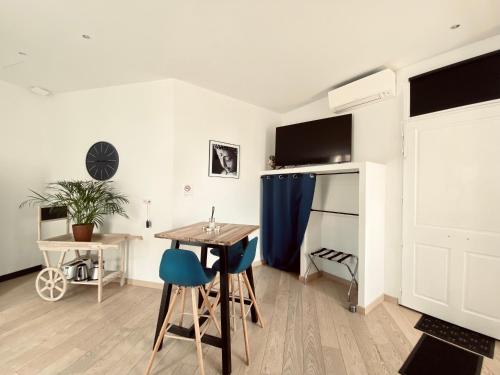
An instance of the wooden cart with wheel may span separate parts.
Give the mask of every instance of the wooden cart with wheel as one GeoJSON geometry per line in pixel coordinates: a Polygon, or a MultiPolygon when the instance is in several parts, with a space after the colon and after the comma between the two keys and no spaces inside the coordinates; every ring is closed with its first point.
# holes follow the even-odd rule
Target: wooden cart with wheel
{"type": "Polygon", "coordinates": [[[97,297],[98,302],[102,302],[102,288],[108,283],[118,278],[122,287],[125,283],[129,241],[135,239],[142,239],[142,237],[128,234],[94,234],[91,242],[76,242],[69,230],[69,221],[64,208],[59,211],[43,207],[39,209],[38,246],[44,257],[45,267],[38,275],[36,279],[36,290],[41,298],[48,301],[58,301],[64,296],[69,284],[74,284],[96,286],[98,290],[97,297]],[[67,280],[62,269],[65,259],[69,253],[74,253],[74,259],[82,258],[81,252],[85,252],[88,258],[92,252],[96,252],[98,261],[98,280],[81,281],[67,280]],[[45,221],[67,220],[67,233],[63,235],[41,240],[41,226],[45,221]],[[104,253],[110,250],[118,250],[120,255],[119,269],[114,271],[103,271],[104,253]],[[52,262],[49,254],[55,252],[60,254],[56,264],[52,262]]]}
{"type": "Polygon", "coordinates": [[[75,242],[71,234],[65,234],[65,235],[37,241],[39,248],[42,252],[44,257],[46,267],[39,274],[36,280],[36,288],[40,297],[48,301],[56,301],[62,298],[66,292],[68,283],[73,284],[97,286],[98,290],[98,302],[102,302],[102,292],[103,286],[115,279],[119,279],[122,287],[125,283],[127,258],[128,254],[128,241],[134,239],[143,239],[139,236],[134,236],[127,234],[94,234],[91,242],[75,242]],[[80,258],[83,251],[87,253],[96,252],[98,261],[98,280],[81,281],[67,280],[62,270],[62,266],[66,255],[70,252],[74,252],[76,259],[80,258]],[[104,251],[117,250],[120,252],[120,265],[118,270],[114,271],[104,271],[103,266],[103,261],[104,251]],[[51,264],[49,254],[49,252],[59,252],[60,254],[56,265],[51,264]]]}

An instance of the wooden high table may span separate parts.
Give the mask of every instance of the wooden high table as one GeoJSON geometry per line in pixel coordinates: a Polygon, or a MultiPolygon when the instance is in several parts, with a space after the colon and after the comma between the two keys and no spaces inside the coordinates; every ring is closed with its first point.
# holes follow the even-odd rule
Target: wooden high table
{"type": "MultiPolygon", "coordinates": [[[[228,254],[232,246],[241,241],[245,247],[248,242],[248,235],[260,228],[259,226],[221,223],[219,231],[207,232],[202,228],[209,224],[206,222],[201,222],[187,226],[155,234],[156,238],[168,239],[172,240],[171,248],[179,248],[181,244],[201,247],[201,263],[206,266],[208,248],[216,248],[220,250],[220,281],[221,329],[222,333],[221,338],[205,334],[202,338],[202,342],[217,347],[221,348],[223,374],[231,374],[231,349],[229,303],[228,264],[228,254]]],[[[154,342],[155,342],[159,334],[164,320],[168,311],[172,285],[165,282],[162,296],[154,342]]],[[[184,337],[195,338],[194,327],[188,328],[172,325],[168,331],[184,337]]],[[[246,271],[251,287],[255,292],[252,268],[251,266],[246,271]]],[[[255,309],[252,305],[251,311],[252,321],[256,324],[257,318],[255,309]]],[[[207,319],[202,317],[200,323],[207,319]]],[[[246,305],[251,302],[245,299],[246,305]]]]}

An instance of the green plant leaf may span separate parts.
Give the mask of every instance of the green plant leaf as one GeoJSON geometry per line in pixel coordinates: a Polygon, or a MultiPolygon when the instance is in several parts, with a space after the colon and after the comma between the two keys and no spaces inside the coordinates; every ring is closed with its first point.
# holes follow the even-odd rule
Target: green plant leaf
{"type": "Polygon", "coordinates": [[[116,214],[128,218],[128,216],[123,206],[129,203],[128,198],[114,189],[112,185],[113,181],[75,180],[73,181],[59,181],[47,184],[47,193],[40,193],[33,190],[29,190],[32,194],[28,196],[26,200],[22,202],[19,207],[38,204],[50,207],[67,206],[69,217],[77,224],[93,224],[98,227],[103,225],[105,216],[116,214]]]}

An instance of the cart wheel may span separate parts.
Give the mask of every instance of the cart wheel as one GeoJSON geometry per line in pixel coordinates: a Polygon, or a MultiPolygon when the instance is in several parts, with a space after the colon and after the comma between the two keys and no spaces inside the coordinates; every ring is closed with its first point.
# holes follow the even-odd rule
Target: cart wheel
{"type": "Polygon", "coordinates": [[[47,301],[57,301],[63,297],[66,291],[67,287],[67,281],[62,271],[56,268],[49,267],[42,270],[38,275],[36,279],[36,289],[38,293],[41,298],[47,301]]]}

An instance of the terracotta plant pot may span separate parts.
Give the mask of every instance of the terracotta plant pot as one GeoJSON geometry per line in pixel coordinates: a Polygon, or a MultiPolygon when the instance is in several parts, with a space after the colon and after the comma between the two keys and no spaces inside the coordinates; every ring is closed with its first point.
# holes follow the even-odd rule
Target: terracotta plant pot
{"type": "Polygon", "coordinates": [[[73,226],[72,224],[72,228],[74,239],[75,241],[82,242],[90,242],[92,238],[93,228],[94,228],[94,224],[74,224],[73,226]]]}

